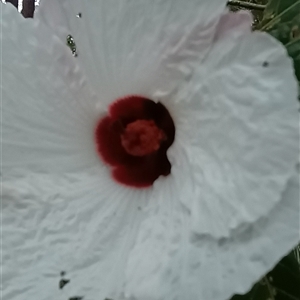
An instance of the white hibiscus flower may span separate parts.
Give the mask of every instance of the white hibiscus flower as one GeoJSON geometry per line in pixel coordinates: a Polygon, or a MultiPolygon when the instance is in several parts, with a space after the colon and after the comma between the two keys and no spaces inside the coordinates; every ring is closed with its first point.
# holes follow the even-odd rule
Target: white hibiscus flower
{"type": "Polygon", "coordinates": [[[65,299],[74,295],[84,295],[86,300],[105,299],[171,300],[180,299],[225,300],[235,293],[244,293],[299,241],[299,189],[297,176],[293,177],[298,157],[299,143],[297,88],[291,61],[282,45],[266,34],[250,32],[251,18],[247,12],[233,13],[226,12],[224,0],[102,0],[94,1],[72,0],[53,0],[42,3],[35,20],[25,20],[9,5],[1,4],[1,39],[2,159],[3,297],[7,300],[37,299],[42,300],[65,299]],[[74,59],[65,44],[66,34],[73,34],[79,56],[74,59]],[[71,281],[62,291],[58,289],[59,273],[65,269],[71,281]]]}

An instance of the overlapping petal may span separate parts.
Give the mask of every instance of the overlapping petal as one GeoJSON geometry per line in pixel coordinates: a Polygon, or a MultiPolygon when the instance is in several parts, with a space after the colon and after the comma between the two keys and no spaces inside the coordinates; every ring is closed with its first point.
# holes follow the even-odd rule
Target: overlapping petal
{"type": "Polygon", "coordinates": [[[217,239],[210,235],[188,235],[187,232],[191,230],[191,214],[180,202],[169,198],[170,194],[177,195],[173,185],[169,186],[168,182],[164,182],[164,193],[155,196],[149,203],[147,213],[148,218],[141,223],[138,237],[130,254],[127,266],[127,272],[126,295],[131,299],[180,299],[229,299],[235,293],[245,294],[256,281],[268,271],[292,248],[299,242],[299,168],[296,168],[280,200],[271,211],[269,215],[261,218],[256,222],[239,228],[233,231],[229,237],[217,239]]]}
{"type": "MultiPolygon", "coordinates": [[[[186,162],[192,171],[194,184],[193,197],[187,197],[185,203],[192,212],[193,230],[219,238],[230,236],[230,231],[244,224],[252,223],[269,212],[280,199],[297,161],[299,150],[299,138],[298,89],[290,58],[286,54],[285,48],[267,34],[257,32],[251,33],[243,23],[250,24],[251,18],[245,13],[233,15],[229,14],[220,21],[221,35],[217,36],[209,55],[190,82],[190,86],[178,96],[178,111],[183,113],[178,117],[176,130],[179,135],[169,152],[171,160],[176,158],[176,142],[180,148],[189,145],[184,150],[188,158],[186,162]],[[227,24],[231,21],[235,29],[224,31],[223,23],[227,24]],[[232,18],[240,19],[237,29],[232,18]]],[[[175,162],[173,170],[175,178],[181,171],[181,167],[177,168],[175,162]]]]}

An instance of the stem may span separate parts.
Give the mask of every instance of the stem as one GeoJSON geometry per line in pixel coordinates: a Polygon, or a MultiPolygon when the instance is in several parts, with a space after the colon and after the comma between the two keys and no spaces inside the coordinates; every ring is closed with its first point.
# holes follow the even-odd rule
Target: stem
{"type": "Polygon", "coordinates": [[[295,43],[300,41],[300,37],[296,38],[287,43],[285,46],[287,48],[295,43]]]}
{"type": "Polygon", "coordinates": [[[248,9],[257,10],[263,11],[266,7],[266,5],[263,5],[252,3],[247,2],[243,1],[233,0],[229,0],[226,5],[235,6],[248,9]]]}
{"type": "Polygon", "coordinates": [[[280,21],[281,17],[298,5],[300,4],[300,0],[299,0],[285,10],[283,11],[274,18],[271,20],[266,24],[262,27],[261,26],[260,31],[264,31],[273,26],[278,22],[280,21]]]}
{"type": "Polygon", "coordinates": [[[272,286],[271,286],[267,277],[266,275],[264,278],[264,280],[267,286],[268,290],[270,294],[270,300],[275,300],[275,296],[273,291],[272,290],[272,286]]]}

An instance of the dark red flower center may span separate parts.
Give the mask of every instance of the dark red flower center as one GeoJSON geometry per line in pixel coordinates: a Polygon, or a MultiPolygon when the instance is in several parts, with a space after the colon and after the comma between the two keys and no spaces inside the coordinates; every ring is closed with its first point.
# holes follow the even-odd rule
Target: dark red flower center
{"type": "Polygon", "coordinates": [[[160,148],[160,142],[164,139],[165,135],[163,131],[157,127],[153,120],[137,120],[128,124],[124,131],[121,135],[121,143],[125,150],[130,154],[134,156],[144,156],[152,153],[156,151],[160,148]]]}
{"type": "Polygon", "coordinates": [[[117,182],[134,187],[146,187],[151,186],[156,179],[162,175],[166,176],[170,174],[171,166],[166,154],[167,150],[173,143],[175,136],[175,128],[173,120],[165,106],[159,102],[157,103],[141,96],[130,96],[116,100],[110,105],[108,115],[101,119],[96,126],[95,136],[97,148],[99,155],[104,162],[112,166],[112,176],[117,182]]]}

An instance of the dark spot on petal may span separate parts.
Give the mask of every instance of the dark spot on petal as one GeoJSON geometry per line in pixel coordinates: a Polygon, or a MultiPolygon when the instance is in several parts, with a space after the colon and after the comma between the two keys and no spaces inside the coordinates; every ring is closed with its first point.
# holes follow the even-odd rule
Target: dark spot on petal
{"type": "Polygon", "coordinates": [[[63,289],[64,286],[70,282],[70,280],[66,279],[61,279],[59,283],[59,288],[62,289],[63,289]]]}
{"type": "Polygon", "coordinates": [[[76,57],[77,55],[76,46],[73,36],[69,34],[66,38],[66,43],[67,45],[70,49],[73,55],[74,56],[76,57]]]}
{"type": "Polygon", "coordinates": [[[264,61],[262,65],[264,67],[268,67],[269,66],[269,62],[265,61],[264,61]]]}

